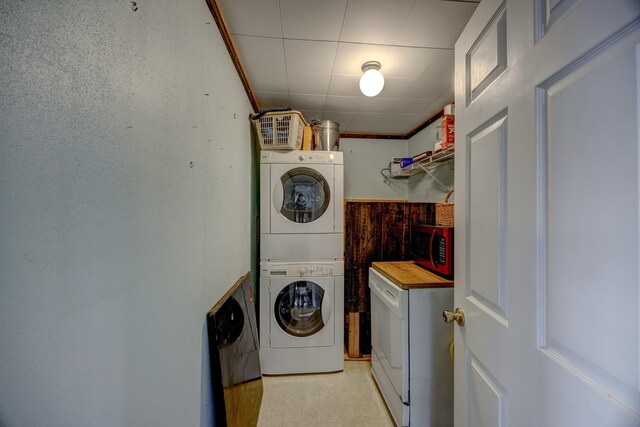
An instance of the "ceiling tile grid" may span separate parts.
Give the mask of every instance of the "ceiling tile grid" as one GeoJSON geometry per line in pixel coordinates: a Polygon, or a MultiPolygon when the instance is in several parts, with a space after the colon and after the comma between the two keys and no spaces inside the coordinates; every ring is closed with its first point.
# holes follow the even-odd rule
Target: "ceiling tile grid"
{"type": "Polygon", "coordinates": [[[343,132],[394,134],[407,134],[434,114],[453,98],[454,44],[478,4],[471,0],[217,0],[253,93],[260,109],[289,106],[302,112],[307,120],[318,119],[338,121],[343,132]],[[368,98],[359,91],[362,63],[373,60],[380,62],[386,85],[377,97],[368,98]]]}
{"type": "Polygon", "coordinates": [[[288,77],[288,86],[291,93],[302,94],[327,95],[330,81],[332,80],[332,75],[328,73],[300,72],[292,72],[290,70],[284,78],[285,83],[288,77]]]}
{"type": "Polygon", "coordinates": [[[222,0],[218,2],[230,33],[235,34],[282,38],[282,31],[280,9],[280,0],[243,0],[239,1],[231,0],[222,0]]]}
{"type": "Polygon", "coordinates": [[[288,72],[303,72],[332,73],[338,42],[299,40],[284,39],[284,46],[286,66],[288,72]]]}
{"type": "Polygon", "coordinates": [[[477,4],[472,2],[432,0],[418,0],[410,16],[394,41],[397,45],[422,47],[445,48],[449,46],[453,40],[468,21],[475,10],[477,4]]]}
{"type": "Polygon", "coordinates": [[[284,38],[291,39],[313,40],[320,41],[339,41],[342,24],[347,4],[347,0],[326,0],[318,1],[280,0],[280,7],[282,22],[282,34],[284,38]]]}
{"type": "Polygon", "coordinates": [[[373,44],[392,45],[395,39],[405,23],[417,0],[350,0],[346,10],[340,41],[373,44]]]}

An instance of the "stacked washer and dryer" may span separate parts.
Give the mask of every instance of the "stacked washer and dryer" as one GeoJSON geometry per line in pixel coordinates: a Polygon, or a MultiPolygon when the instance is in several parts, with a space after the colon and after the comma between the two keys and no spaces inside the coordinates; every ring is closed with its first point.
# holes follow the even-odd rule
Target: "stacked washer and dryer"
{"type": "Polygon", "coordinates": [[[343,242],[343,153],[336,151],[281,151],[261,151],[260,180],[260,349],[262,372],[266,375],[341,371],[344,367],[343,344],[344,281],[343,242]]]}

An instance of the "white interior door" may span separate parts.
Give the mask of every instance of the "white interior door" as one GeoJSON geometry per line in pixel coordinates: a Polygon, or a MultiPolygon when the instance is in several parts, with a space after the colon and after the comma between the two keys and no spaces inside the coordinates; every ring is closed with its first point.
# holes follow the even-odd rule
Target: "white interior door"
{"type": "Polygon", "coordinates": [[[455,426],[640,426],[639,156],[640,2],[636,0],[483,0],[456,44],[456,175],[455,306],[463,308],[467,324],[455,327],[455,426]]]}

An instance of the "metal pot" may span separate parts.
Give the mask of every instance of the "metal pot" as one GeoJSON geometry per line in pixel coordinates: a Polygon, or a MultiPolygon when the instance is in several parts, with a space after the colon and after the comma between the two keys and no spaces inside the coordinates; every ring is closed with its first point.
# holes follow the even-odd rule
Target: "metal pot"
{"type": "Polygon", "coordinates": [[[312,123],[313,149],[319,151],[339,151],[339,123],[328,120],[321,121],[315,121],[312,123]]]}

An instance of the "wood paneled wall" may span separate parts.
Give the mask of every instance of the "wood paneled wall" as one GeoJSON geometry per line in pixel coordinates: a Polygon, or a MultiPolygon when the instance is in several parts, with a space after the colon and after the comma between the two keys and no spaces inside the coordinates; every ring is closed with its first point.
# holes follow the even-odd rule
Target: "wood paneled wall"
{"type": "Polygon", "coordinates": [[[347,201],[345,211],[345,313],[352,312],[365,312],[369,310],[368,295],[368,269],[374,261],[394,261],[410,259],[409,246],[409,233],[410,225],[415,223],[430,224],[434,223],[435,205],[431,203],[417,203],[377,201],[347,201]]]}
{"type": "Polygon", "coordinates": [[[345,208],[345,314],[349,316],[349,332],[350,336],[348,353],[352,357],[370,353],[370,323],[361,320],[369,318],[370,306],[368,287],[368,270],[372,262],[379,261],[410,260],[409,243],[409,235],[410,225],[416,223],[433,224],[435,217],[435,203],[413,203],[398,201],[370,201],[346,200],[345,208]],[[358,333],[359,350],[354,352],[354,337],[358,333]]]}

